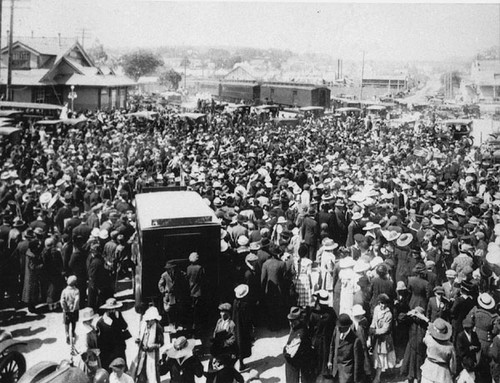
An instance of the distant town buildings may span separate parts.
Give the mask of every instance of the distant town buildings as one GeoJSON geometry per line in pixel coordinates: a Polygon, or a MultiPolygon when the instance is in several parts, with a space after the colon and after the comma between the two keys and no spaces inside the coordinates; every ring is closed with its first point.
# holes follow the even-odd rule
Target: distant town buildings
{"type": "MultiPolygon", "coordinates": [[[[134,81],[126,77],[117,75],[113,70],[107,67],[102,69],[94,65],[93,61],[78,42],[62,42],[55,39],[24,39],[20,41],[14,41],[12,48],[12,101],[46,103],[61,105],[72,102],[68,97],[72,90],[76,96],[73,100],[74,110],[120,108],[125,107],[129,89],[135,85],[134,81]]],[[[4,47],[1,51],[0,93],[6,94],[8,52],[8,47],[4,47]]]]}
{"type": "Polygon", "coordinates": [[[489,60],[474,60],[471,66],[470,75],[470,82],[468,86],[472,89],[476,96],[478,102],[491,102],[500,101],[500,60],[491,59],[489,60]]]}

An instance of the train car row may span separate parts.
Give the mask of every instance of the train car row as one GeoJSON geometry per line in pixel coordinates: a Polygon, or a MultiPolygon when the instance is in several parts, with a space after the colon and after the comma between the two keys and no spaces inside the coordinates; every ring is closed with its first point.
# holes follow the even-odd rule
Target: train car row
{"type": "Polygon", "coordinates": [[[197,83],[198,91],[211,94],[213,96],[223,101],[240,103],[242,101],[248,104],[254,105],[269,104],[277,104],[288,107],[320,106],[326,108],[330,108],[330,97],[331,93],[330,89],[326,87],[308,84],[267,82],[263,83],[249,82],[228,82],[206,81],[201,81],[197,83]]]}

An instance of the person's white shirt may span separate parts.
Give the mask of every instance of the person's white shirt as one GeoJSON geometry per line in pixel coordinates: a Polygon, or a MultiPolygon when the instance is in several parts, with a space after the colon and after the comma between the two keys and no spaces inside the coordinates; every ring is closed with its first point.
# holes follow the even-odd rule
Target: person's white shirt
{"type": "Polygon", "coordinates": [[[125,373],[122,374],[121,377],[117,377],[119,376],[114,371],[110,374],[109,379],[109,383],[134,383],[134,382],[133,378],[125,373]]]}

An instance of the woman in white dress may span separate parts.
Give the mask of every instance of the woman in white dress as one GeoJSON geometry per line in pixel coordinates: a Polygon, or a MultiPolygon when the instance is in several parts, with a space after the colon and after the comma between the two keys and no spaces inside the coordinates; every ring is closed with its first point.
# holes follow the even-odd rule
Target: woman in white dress
{"type": "Polygon", "coordinates": [[[356,274],[353,270],[355,263],[352,257],[347,257],[340,260],[339,263],[340,270],[339,273],[339,282],[341,286],[339,308],[339,315],[345,313],[351,316],[352,314],[352,310],[354,298],[354,294],[356,290],[357,282],[356,274]]]}
{"type": "Polygon", "coordinates": [[[339,245],[329,238],[325,238],[324,243],[321,249],[320,264],[320,276],[321,286],[320,284],[319,289],[327,291],[329,296],[327,305],[333,308],[334,273],[335,261],[336,257],[335,256],[334,251],[339,245]]]}

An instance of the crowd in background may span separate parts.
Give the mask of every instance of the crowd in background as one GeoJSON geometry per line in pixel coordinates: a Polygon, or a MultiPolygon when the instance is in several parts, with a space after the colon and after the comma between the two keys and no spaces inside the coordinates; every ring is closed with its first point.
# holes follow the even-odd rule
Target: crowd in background
{"type": "Polygon", "coordinates": [[[396,368],[405,379],[446,382],[499,381],[500,343],[497,303],[499,298],[497,270],[500,252],[498,217],[500,202],[498,165],[484,162],[469,141],[441,135],[434,120],[419,121],[415,126],[392,127],[386,122],[348,116],[304,117],[297,126],[278,125],[254,113],[214,113],[203,123],[187,121],[168,111],[150,120],[138,120],[117,112],[88,114],[88,121],[77,127],[59,126],[53,131],[26,126],[21,144],[1,144],[0,201],[0,304],[39,310],[41,302],[56,311],[60,301],[67,326],[67,342],[73,342],[72,330],[85,307],[88,334],[96,333],[95,342],[87,343],[85,350],[99,350],[101,366],[127,367],[124,344],[129,335],[114,295],[119,278],[130,277],[137,253],[134,196],[145,187],[184,185],[200,194],[221,221],[221,230],[219,320],[207,325],[204,319],[204,272],[196,253],[189,255],[190,265],[185,271],[168,264],[158,284],[164,304],[145,315],[143,337],[137,340],[143,367],[136,374],[136,381],[158,381],[162,373],[170,372],[173,381],[186,382],[202,374],[191,337],[178,337],[164,359],[158,353],[164,326],[192,330],[192,336],[211,328],[208,381],[243,381],[234,364],[242,371],[247,369],[244,359],[250,357],[256,329],[265,325],[273,332],[290,326],[290,335],[284,348],[287,382],[327,381],[334,378],[341,382],[378,381],[396,368]],[[100,309],[106,311],[99,320],[94,313],[100,309]]]}

